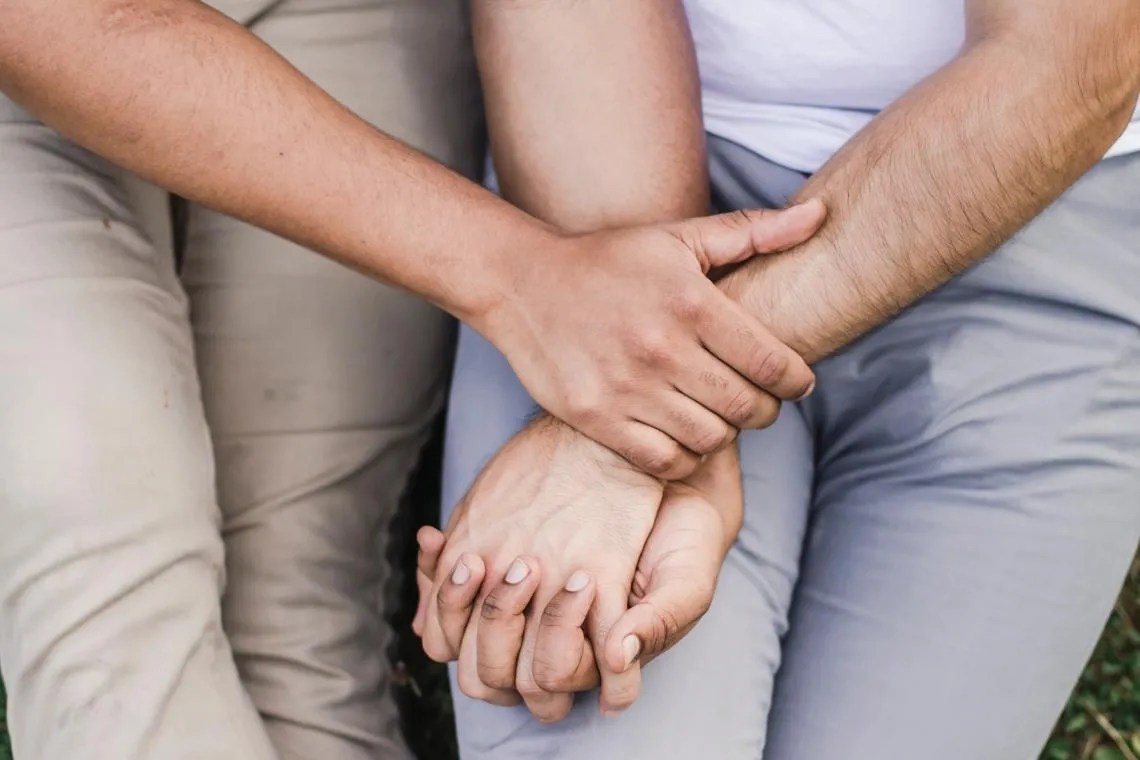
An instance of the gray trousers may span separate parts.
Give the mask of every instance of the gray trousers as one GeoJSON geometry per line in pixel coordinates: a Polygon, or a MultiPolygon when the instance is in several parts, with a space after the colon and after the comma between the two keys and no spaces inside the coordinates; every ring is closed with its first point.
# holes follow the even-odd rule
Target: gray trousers
{"type": "MultiPolygon", "coordinates": [[[[373,760],[410,757],[400,738],[384,648],[391,638],[380,606],[391,574],[383,562],[387,525],[444,396],[454,337],[451,320],[419,300],[355,274],[267,233],[192,206],[181,281],[173,268],[166,197],[54,133],[0,95],[0,664],[9,693],[8,723],[19,760],[373,760]]],[[[324,88],[368,120],[471,176],[480,169],[483,154],[479,93],[462,0],[215,0],[214,5],[243,22],[324,88]]]]}
{"type": "MultiPolygon", "coordinates": [[[[676,648],[647,668],[641,700],[620,719],[601,718],[593,695],[583,695],[565,723],[540,726],[521,708],[498,708],[457,696],[457,717],[464,760],[558,759],[563,760],[825,760],[1031,760],[1037,757],[1112,607],[1140,536],[1140,154],[1103,161],[1062,198],[987,260],[817,367],[818,389],[806,403],[786,407],[773,428],[741,436],[746,512],[743,531],[726,561],[710,614],[676,648]]],[[[444,500],[453,505],[492,452],[520,427],[532,404],[500,356],[473,332],[462,332],[448,430],[444,500]]],[[[780,205],[805,178],[716,138],[711,145],[715,194],[725,208],[780,205]]]]}

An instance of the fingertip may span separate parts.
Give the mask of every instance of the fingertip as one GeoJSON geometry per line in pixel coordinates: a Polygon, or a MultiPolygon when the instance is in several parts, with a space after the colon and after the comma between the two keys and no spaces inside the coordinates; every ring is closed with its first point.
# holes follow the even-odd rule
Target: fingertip
{"type": "Polygon", "coordinates": [[[441,531],[433,526],[425,525],[420,528],[417,532],[416,537],[417,542],[422,550],[430,552],[438,550],[443,544],[444,537],[441,531]]]}
{"type": "Polygon", "coordinates": [[[449,645],[429,635],[422,639],[422,643],[424,652],[427,657],[436,663],[445,664],[451,661],[455,658],[449,645]]]}

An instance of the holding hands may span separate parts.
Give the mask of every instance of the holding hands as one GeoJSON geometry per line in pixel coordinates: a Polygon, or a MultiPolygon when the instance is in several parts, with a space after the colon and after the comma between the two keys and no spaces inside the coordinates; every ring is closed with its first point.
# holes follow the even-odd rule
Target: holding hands
{"type": "Polygon", "coordinates": [[[814,375],[798,354],[773,336],[761,322],[719,290],[708,276],[711,271],[741,263],[754,255],[780,252],[811,238],[826,215],[822,202],[812,201],[780,211],[746,211],[678,222],[558,238],[520,267],[516,256],[503,276],[506,292],[472,325],[501,351],[538,405],[582,433],[617,452],[646,473],[668,480],[689,476],[701,458],[732,441],[739,429],[767,427],[776,417],[781,400],[798,400],[813,389],[814,375]]]}
{"type": "Polygon", "coordinates": [[[600,686],[603,712],[618,714],[635,701],[640,687],[640,667],[681,639],[708,609],[721,564],[741,525],[742,501],[735,445],[713,455],[688,481],[664,484],[635,470],[622,459],[550,418],[540,418],[512,440],[491,462],[453,514],[446,536],[431,528],[421,530],[419,567],[420,605],[414,624],[430,657],[440,661],[459,659],[458,682],[465,695],[498,704],[524,703],[540,721],[557,721],[570,712],[574,693],[600,686]]]}
{"type": "Polygon", "coordinates": [[[823,205],[816,202],[780,212],[754,212],[570,238],[574,258],[547,261],[520,276],[509,314],[481,326],[540,404],[558,416],[540,415],[496,453],[454,511],[446,530],[421,529],[417,579],[421,598],[413,626],[429,656],[440,662],[458,660],[458,684],[468,696],[504,706],[523,702],[538,720],[562,720],[572,708],[574,693],[599,686],[602,713],[618,714],[633,704],[640,690],[640,668],[682,638],[709,608],[723,559],[741,527],[743,503],[735,440],[738,427],[763,427],[775,420],[781,400],[798,399],[811,390],[814,377],[804,361],[716,288],[707,273],[757,254],[783,250],[811,237],[824,219],[823,205]],[[552,336],[561,336],[557,365],[548,362],[552,336]],[[564,392],[570,378],[577,393],[564,392]]]}

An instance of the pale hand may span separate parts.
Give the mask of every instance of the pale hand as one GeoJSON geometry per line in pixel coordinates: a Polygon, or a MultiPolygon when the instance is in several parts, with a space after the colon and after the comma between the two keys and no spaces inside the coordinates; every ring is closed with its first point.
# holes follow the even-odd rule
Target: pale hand
{"type": "MultiPolygon", "coordinates": [[[[584,571],[593,581],[595,596],[587,629],[594,641],[600,641],[626,610],[638,560],[660,505],[664,487],[662,482],[637,470],[625,460],[554,419],[544,416],[529,425],[495,455],[462,501],[447,528],[446,543],[437,567],[450,569],[446,576],[438,572],[416,623],[428,655],[441,662],[456,659],[462,646],[468,650],[459,675],[460,688],[470,696],[501,704],[517,700],[516,689],[535,715],[559,717],[569,709],[570,695],[548,695],[528,678],[518,679],[515,652],[502,659],[475,658],[476,637],[463,635],[470,617],[475,626],[482,620],[538,634],[538,619],[526,622],[521,609],[484,604],[487,594],[478,592],[482,584],[489,590],[504,581],[541,607],[560,592],[574,571],[584,571]],[[477,604],[480,612],[471,618],[472,604],[477,604]]],[[[636,668],[611,673],[603,664],[601,671],[603,703],[620,710],[636,696],[640,676],[636,668]]],[[[421,572],[421,585],[429,573],[421,572]]]]}
{"type": "MultiPolygon", "coordinates": [[[[739,465],[734,445],[715,454],[686,482],[669,484],[651,533],[638,562],[627,610],[607,631],[602,646],[607,670],[622,674],[651,661],[686,635],[709,608],[723,559],[740,530],[743,512],[739,465]]],[[[593,643],[586,633],[597,587],[590,573],[579,570],[566,577],[559,592],[544,607],[530,602],[538,579],[516,584],[483,585],[483,604],[469,625],[465,622],[475,600],[475,589],[439,598],[441,618],[450,630],[448,638],[458,641],[466,629],[459,669],[469,683],[471,695],[501,704],[516,702],[508,676],[501,669],[482,667],[485,663],[516,663],[517,687],[532,692],[528,705],[537,706],[536,716],[545,721],[558,720],[569,711],[572,693],[597,687],[599,678],[593,643]],[[497,687],[491,689],[480,677],[481,673],[497,687]],[[528,608],[531,619],[529,627],[522,617],[528,608]]],[[[439,562],[445,536],[435,529],[425,528],[420,535],[419,585],[421,594],[416,633],[422,632],[431,581],[438,568],[454,571],[453,567],[439,562]]],[[[622,704],[603,703],[603,709],[619,713],[637,694],[622,694],[622,704]]],[[[466,580],[472,585],[479,581],[473,577],[466,580]]]]}

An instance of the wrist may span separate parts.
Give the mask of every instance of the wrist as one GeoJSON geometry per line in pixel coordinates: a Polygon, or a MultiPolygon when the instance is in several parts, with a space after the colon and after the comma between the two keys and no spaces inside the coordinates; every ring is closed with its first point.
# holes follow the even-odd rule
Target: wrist
{"type": "Polygon", "coordinates": [[[829,281],[830,273],[823,271],[833,257],[826,242],[818,237],[790,251],[750,262],[717,282],[718,288],[760,322],[779,340],[799,354],[811,365],[836,348],[823,309],[830,303],[828,294],[819,289],[829,281]]]}
{"type": "Polygon", "coordinates": [[[525,293],[528,274],[541,258],[565,246],[569,238],[554,228],[510,206],[513,218],[505,228],[497,230],[487,244],[474,252],[475,263],[470,277],[451,278],[453,290],[444,308],[501,350],[517,322],[513,307],[518,305],[520,294],[525,293]]]}
{"type": "Polygon", "coordinates": [[[582,433],[559,418],[545,411],[540,411],[528,425],[540,432],[559,457],[563,458],[567,466],[580,468],[581,473],[592,473],[604,471],[609,479],[619,479],[630,486],[641,487],[651,484],[656,488],[664,488],[665,482],[640,470],[619,454],[582,433]]]}

